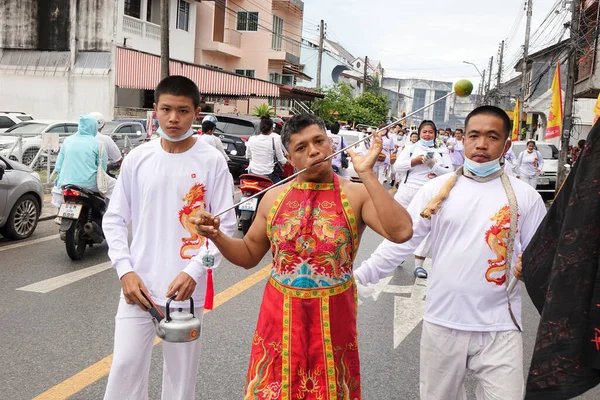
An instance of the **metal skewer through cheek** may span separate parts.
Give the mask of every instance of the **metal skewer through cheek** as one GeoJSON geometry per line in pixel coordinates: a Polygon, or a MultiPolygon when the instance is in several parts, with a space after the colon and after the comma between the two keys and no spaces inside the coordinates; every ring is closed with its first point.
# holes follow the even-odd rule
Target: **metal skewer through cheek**
{"type": "MultiPolygon", "coordinates": [[[[327,161],[340,154],[371,138],[372,136],[370,135],[332,154],[324,159],[317,162],[312,165],[297,172],[285,179],[249,197],[218,213],[213,217],[218,217],[246,202],[252,199],[260,196],[266,192],[274,188],[282,185],[292,180],[309,169],[317,165],[327,161]]],[[[454,92],[451,92],[446,95],[405,116],[401,119],[391,123],[375,132],[375,134],[383,130],[389,129],[410,117],[430,107],[436,103],[441,101],[455,94],[454,92]]]]}

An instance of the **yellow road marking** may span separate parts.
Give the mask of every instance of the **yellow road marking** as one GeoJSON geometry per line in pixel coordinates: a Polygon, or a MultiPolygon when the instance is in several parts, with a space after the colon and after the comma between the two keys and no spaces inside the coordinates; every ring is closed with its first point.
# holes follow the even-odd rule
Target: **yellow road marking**
{"type": "MultiPolygon", "coordinates": [[[[60,383],[34,398],[33,400],[58,400],[67,399],[105,376],[109,373],[113,358],[112,354],[99,361],[60,383]]],[[[248,277],[217,294],[214,299],[213,309],[217,308],[269,276],[271,269],[270,265],[260,270],[248,277]]],[[[157,337],[154,342],[154,345],[159,344],[162,340],[157,337]]],[[[205,310],[204,314],[211,311],[205,310]]]]}

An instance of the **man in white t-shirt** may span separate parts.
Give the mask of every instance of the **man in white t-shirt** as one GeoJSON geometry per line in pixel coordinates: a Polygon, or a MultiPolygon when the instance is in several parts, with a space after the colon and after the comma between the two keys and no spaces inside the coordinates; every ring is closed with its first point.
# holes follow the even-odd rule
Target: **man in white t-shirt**
{"type": "Polygon", "coordinates": [[[420,350],[420,386],[421,400],[466,400],[464,384],[466,374],[470,369],[478,381],[477,399],[515,400],[523,397],[523,366],[521,325],[521,294],[518,286],[507,296],[508,280],[513,277],[507,271],[530,241],[547,210],[539,194],[517,178],[505,176],[499,160],[510,147],[510,119],[503,110],[489,105],[475,109],[467,118],[464,145],[466,159],[463,168],[431,180],[421,188],[407,208],[413,219],[414,236],[409,242],[397,245],[385,240],[370,258],[354,272],[360,287],[391,275],[397,266],[410,255],[427,235],[431,237],[433,266],[429,279],[420,350]],[[514,242],[508,241],[514,234],[514,242]]]}
{"type": "Polygon", "coordinates": [[[214,134],[216,128],[217,118],[211,115],[207,115],[202,122],[202,133],[200,136],[201,140],[217,149],[223,156],[228,163],[230,160],[224,149],[220,138],[216,137],[214,134]]]}
{"type": "MultiPolygon", "coordinates": [[[[217,266],[221,258],[215,246],[199,233],[189,220],[207,210],[215,214],[234,205],[231,194],[232,180],[225,160],[218,151],[195,137],[191,128],[194,117],[199,111],[200,96],[196,83],[182,76],[170,76],[159,83],[155,91],[155,109],[160,127],[158,131],[161,138],[134,148],[124,160],[112,199],[103,220],[103,227],[109,247],[109,256],[121,282],[122,289],[115,322],[114,355],[104,400],[140,400],[148,398],[148,382],[152,348],[156,335],[151,315],[147,311],[150,305],[146,297],[163,310],[168,298],[172,298],[171,309],[191,309],[190,298],[195,301],[194,314],[201,321],[205,305],[210,308],[210,286],[211,262],[202,260],[208,251],[214,258],[212,265],[217,266]],[[128,243],[128,226],[131,222],[132,245],[128,243]]],[[[200,344],[200,339],[186,343],[163,342],[163,367],[162,400],[193,400],[195,396],[200,344]]],[[[234,210],[221,215],[221,227],[226,235],[232,235],[237,225],[234,210]]]]}
{"type": "Polygon", "coordinates": [[[111,137],[101,133],[105,125],[105,121],[104,117],[101,113],[97,112],[93,112],[89,114],[95,118],[96,118],[98,125],[98,132],[96,138],[104,143],[105,151],[108,157],[108,164],[116,164],[122,159],[122,155],[120,150],[116,144],[111,137]]]}

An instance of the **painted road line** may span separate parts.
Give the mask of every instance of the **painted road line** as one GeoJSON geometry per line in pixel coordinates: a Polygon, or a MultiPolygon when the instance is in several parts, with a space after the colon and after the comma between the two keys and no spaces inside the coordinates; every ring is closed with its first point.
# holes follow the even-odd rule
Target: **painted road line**
{"type": "Polygon", "coordinates": [[[27,241],[0,247],[0,252],[9,250],[35,244],[41,243],[59,238],[61,236],[58,234],[50,236],[49,236],[38,239],[27,241]]]}
{"type": "Polygon", "coordinates": [[[78,281],[102,272],[111,268],[111,262],[107,262],[79,270],[35,283],[16,289],[16,290],[40,293],[47,293],[78,281]]]}
{"type": "Polygon", "coordinates": [[[396,349],[404,340],[418,325],[422,320],[425,309],[425,297],[427,289],[427,279],[417,278],[412,289],[412,293],[410,298],[402,296],[395,296],[394,303],[394,349],[396,349]]]}
{"type": "MultiPolygon", "coordinates": [[[[113,356],[112,354],[76,374],[34,398],[33,400],[60,400],[67,399],[109,374],[113,356]]],[[[271,271],[271,266],[269,265],[260,270],[248,277],[217,294],[214,299],[213,310],[227,302],[268,277],[271,271]]],[[[162,341],[156,338],[153,345],[156,345],[162,341]]],[[[204,314],[211,311],[205,310],[204,314]]]]}

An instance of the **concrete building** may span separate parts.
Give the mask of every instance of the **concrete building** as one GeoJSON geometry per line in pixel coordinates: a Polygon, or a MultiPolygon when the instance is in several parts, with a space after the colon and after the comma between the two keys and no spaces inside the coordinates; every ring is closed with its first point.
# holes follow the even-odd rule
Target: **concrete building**
{"type": "MultiPolygon", "coordinates": [[[[2,2],[1,14],[12,16],[0,20],[0,109],[24,111],[37,118],[56,119],[76,119],[80,114],[96,110],[108,117],[136,116],[144,117],[153,104],[153,90],[160,79],[160,0],[120,0],[109,2],[97,0],[22,0],[2,2]]],[[[237,112],[251,111],[248,99],[256,99],[260,103],[285,98],[314,99],[315,93],[294,86],[292,80],[303,76],[299,62],[303,2],[299,0],[229,1],[221,0],[201,3],[197,0],[169,0],[170,73],[188,76],[198,84],[206,108],[212,111],[215,103],[227,107],[235,100],[245,99],[246,108],[237,112]],[[272,25],[263,29],[268,14],[272,25]],[[293,21],[282,25],[281,20],[293,21]]]]}
{"type": "MultiPolygon", "coordinates": [[[[452,82],[447,82],[410,78],[398,78],[384,77],[382,86],[390,98],[391,112],[391,117],[400,118],[404,113],[409,114],[446,95],[453,90],[452,82]]],[[[473,96],[462,98],[453,96],[441,101],[413,116],[406,123],[411,126],[417,125],[423,120],[433,120],[440,129],[448,127],[455,128],[464,126],[464,120],[469,112],[474,108],[475,100],[473,96]]]]}

